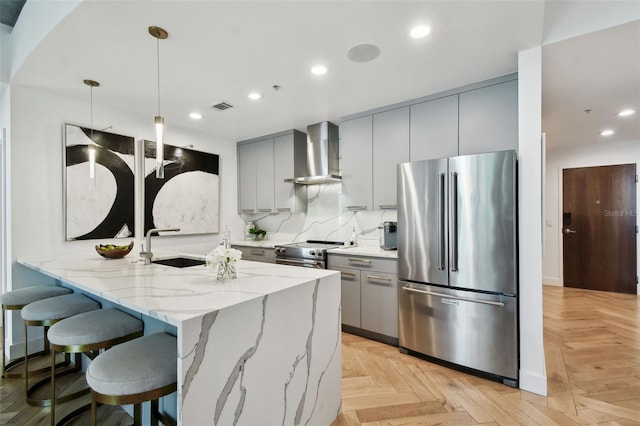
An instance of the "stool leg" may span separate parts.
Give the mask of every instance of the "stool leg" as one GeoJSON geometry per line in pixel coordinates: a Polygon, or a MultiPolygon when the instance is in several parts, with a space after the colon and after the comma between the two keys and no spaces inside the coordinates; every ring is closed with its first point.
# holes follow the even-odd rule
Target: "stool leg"
{"type": "Polygon", "coordinates": [[[55,426],[55,413],[56,405],[55,403],[56,399],[55,376],[56,376],[55,371],[55,358],[56,350],[51,348],[51,402],[50,421],[50,425],[55,426]]]}
{"type": "Polygon", "coordinates": [[[150,413],[150,424],[153,426],[157,426],[158,424],[158,415],[157,417],[158,411],[158,399],[155,399],[150,402],[150,408],[151,406],[150,413]]]}
{"type": "Polygon", "coordinates": [[[29,374],[28,351],[28,326],[25,320],[24,325],[24,353],[25,375],[25,396],[28,400],[29,380],[29,374]]]}
{"type": "Polygon", "coordinates": [[[91,395],[91,426],[97,426],[97,403],[95,394],[92,390],[91,395]]]}
{"type": "Polygon", "coordinates": [[[2,305],[2,337],[2,373],[1,377],[3,378],[5,377],[5,373],[6,359],[5,352],[6,348],[5,343],[5,331],[7,324],[5,313],[4,305],[2,305]]]}
{"type": "Polygon", "coordinates": [[[137,403],[139,404],[134,404],[134,426],[140,426],[142,423],[141,408],[141,404],[137,403]]]}

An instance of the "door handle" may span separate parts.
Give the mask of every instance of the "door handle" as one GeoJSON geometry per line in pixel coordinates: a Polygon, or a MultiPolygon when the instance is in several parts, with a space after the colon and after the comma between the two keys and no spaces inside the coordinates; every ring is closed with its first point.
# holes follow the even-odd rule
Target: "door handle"
{"type": "Polygon", "coordinates": [[[564,228],[562,232],[567,235],[570,234],[576,234],[577,232],[568,228],[564,228]]]}
{"type": "Polygon", "coordinates": [[[505,303],[503,302],[484,300],[462,297],[451,295],[435,292],[423,290],[416,289],[411,287],[403,286],[402,290],[406,292],[424,294],[444,298],[469,302],[490,305],[504,307],[505,303]]]}

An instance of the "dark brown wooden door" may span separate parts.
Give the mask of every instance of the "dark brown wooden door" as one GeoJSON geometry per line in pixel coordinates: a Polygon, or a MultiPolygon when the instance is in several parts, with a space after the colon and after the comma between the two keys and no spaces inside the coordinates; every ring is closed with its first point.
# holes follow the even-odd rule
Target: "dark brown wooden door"
{"type": "Polygon", "coordinates": [[[562,225],[563,245],[564,286],[636,294],[637,258],[636,249],[636,164],[622,165],[568,169],[563,170],[563,221],[562,225]]]}

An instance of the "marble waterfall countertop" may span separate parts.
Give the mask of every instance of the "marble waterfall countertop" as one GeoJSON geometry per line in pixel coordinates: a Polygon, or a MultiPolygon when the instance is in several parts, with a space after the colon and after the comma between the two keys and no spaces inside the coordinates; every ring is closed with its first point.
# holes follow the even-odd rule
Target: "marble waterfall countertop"
{"type": "MultiPolygon", "coordinates": [[[[237,261],[237,279],[217,282],[215,271],[203,266],[176,268],[157,264],[147,265],[131,257],[110,261],[93,254],[81,256],[17,260],[23,265],[59,280],[62,284],[176,326],[178,338],[178,390],[176,411],[179,425],[221,424],[255,425],[308,424],[330,424],[340,412],[341,398],[340,276],[338,272],[246,261],[237,261]]],[[[158,258],[166,258],[179,253],[162,253],[158,258]]]]}

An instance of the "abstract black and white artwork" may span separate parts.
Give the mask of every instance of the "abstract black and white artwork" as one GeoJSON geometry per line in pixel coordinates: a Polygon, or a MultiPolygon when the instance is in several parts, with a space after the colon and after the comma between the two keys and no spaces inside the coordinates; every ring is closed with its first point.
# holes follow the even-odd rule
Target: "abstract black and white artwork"
{"type": "Polygon", "coordinates": [[[219,233],[219,155],[164,144],[164,179],[156,179],[156,143],[144,140],[145,171],[144,196],[144,233],[153,228],[180,228],[179,234],[219,233]]]}
{"type": "Polygon", "coordinates": [[[65,144],[64,157],[65,167],[65,218],[66,240],[77,240],[130,237],[134,235],[134,138],[87,128],[65,123],[65,144]],[[89,177],[89,144],[95,143],[95,186],[89,177]]]}

